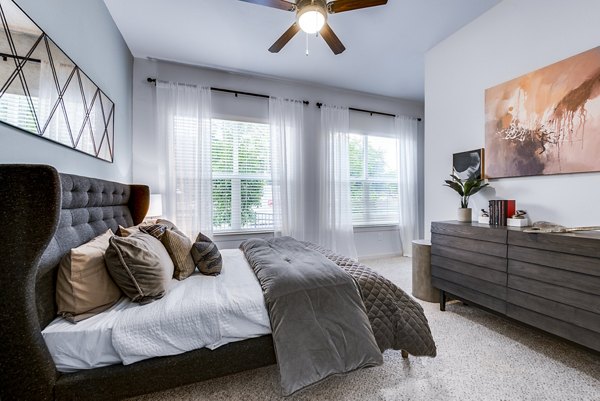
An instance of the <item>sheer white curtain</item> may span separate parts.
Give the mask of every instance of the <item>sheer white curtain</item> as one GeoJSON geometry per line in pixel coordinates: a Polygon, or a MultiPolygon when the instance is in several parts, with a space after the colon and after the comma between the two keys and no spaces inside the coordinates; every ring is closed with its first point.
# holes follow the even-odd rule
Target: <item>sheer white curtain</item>
{"type": "Polygon", "coordinates": [[[212,177],[211,154],[211,88],[174,83],[157,82],[157,117],[158,137],[161,138],[163,151],[158,161],[163,194],[164,213],[167,218],[172,219],[179,228],[193,239],[200,232],[212,237],[212,177]]]}
{"type": "Polygon", "coordinates": [[[304,199],[303,166],[302,137],[304,129],[304,106],[302,102],[271,97],[269,101],[269,118],[271,138],[271,157],[274,223],[274,236],[288,235],[300,240],[306,240],[304,199]]]}
{"type": "MultiPolygon", "coordinates": [[[[73,82],[69,83],[74,89],[65,91],[63,95],[63,101],[69,120],[72,137],[69,133],[62,106],[60,104],[50,119],[51,112],[59,97],[59,90],[56,86],[54,74],[48,61],[42,60],[40,64],[40,76],[38,102],[38,118],[42,130],[45,126],[44,136],[55,141],[71,146],[77,145],[77,149],[94,153],[94,149],[88,126],[86,126],[78,143],[76,142],[85,116],[85,112],[79,86],[76,75],[72,77],[73,82]]],[[[61,90],[73,72],[75,66],[71,64],[57,63],[55,65],[56,78],[61,90]]],[[[86,99],[89,104],[91,99],[86,99]]]]}
{"type": "Polygon", "coordinates": [[[349,109],[323,105],[321,109],[321,161],[320,188],[321,200],[319,220],[319,243],[324,246],[336,252],[357,259],[357,254],[354,242],[350,188],[349,148],[349,109]]]}
{"type": "Polygon", "coordinates": [[[418,227],[418,215],[419,211],[418,200],[417,153],[418,129],[418,124],[416,119],[402,116],[397,116],[394,122],[394,132],[397,140],[399,163],[398,185],[399,197],[399,226],[404,256],[412,256],[412,241],[419,238],[418,227]]]}

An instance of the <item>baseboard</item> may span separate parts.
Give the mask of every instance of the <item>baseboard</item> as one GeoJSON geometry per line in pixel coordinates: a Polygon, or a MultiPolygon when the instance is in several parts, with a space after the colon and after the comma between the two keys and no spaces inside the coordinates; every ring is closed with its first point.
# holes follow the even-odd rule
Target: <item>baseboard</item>
{"type": "Polygon", "coordinates": [[[377,254],[367,255],[359,255],[358,257],[359,261],[367,259],[379,259],[383,258],[400,257],[405,256],[401,253],[396,252],[396,253],[377,254]]]}

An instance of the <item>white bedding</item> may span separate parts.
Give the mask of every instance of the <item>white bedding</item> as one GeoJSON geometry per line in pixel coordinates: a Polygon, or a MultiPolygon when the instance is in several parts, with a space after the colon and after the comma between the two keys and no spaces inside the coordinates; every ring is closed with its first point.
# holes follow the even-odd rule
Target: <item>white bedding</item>
{"type": "Polygon", "coordinates": [[[269,319],[260,285],[241,251],[236,249],[222,250],[223,268],[221,274],[215,277],[205,276],[197,273],[182,281],[173,280],[164,298],[146,305],[133,304],[127,300],[122,300],[110,310],[76,324],[72,324],[61,318],[55,319],[42,333],[59,371],[66,372],[103,366],[118,363],[129,364],[156,356],[173,355],[204,347],[214,349],[228,343],[271,333],[269,319]]]}

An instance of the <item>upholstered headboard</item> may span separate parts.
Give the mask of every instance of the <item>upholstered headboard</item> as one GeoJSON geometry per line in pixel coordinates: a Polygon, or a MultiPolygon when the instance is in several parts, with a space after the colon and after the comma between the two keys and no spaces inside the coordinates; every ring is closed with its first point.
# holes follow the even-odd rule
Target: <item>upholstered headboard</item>
{"type": "Polygon", "coordinates": [[[103,233],[109,228],[116,232],[118,225],[129,226],[140,223],[149,208],[149,190],[148,186],[128,185],[96,179],[58,173],[53,167],[41,165],[0,165],[0,220],[4,223],[0,233],[0,326],[2,330],[0,340],[0,371],[21,373],[2,376],[0,399],[20,399],[18,391],[26,383],[30,395],[38,387],[41,393],[48,393],[48,386],[56,379],[57,373],[40,332],[56,315],[55,294],[57,267],[60,260],[71,248],[76,247],[103,233]]]}

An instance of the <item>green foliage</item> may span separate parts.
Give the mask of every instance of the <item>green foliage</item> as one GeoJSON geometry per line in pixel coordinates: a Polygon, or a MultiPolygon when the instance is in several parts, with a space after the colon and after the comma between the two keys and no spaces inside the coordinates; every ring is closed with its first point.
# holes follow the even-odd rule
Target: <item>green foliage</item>
{"type": "Polygon", "coordinates": [[[263,195],[264,185],[265,184],[263,180],[241,180],[241,195],[242,209],[241,211],[242,227],[245,227],[249,224],[254,224],[256,220],[255,211],[254,213],[253,208],[261,205],[261,200],[263,195]]]}
{"type": "Polygon", "coordinates": [[[262,179],[251,179],[229,178],[238,174],[270,174],[269,166],[270,158],[267,150],[270,146],[270,137],[263,134],[264,124],[246,123],[242,126],[237,122],[218,120],[213,120],[213,132],[211,145],[212,161],[212,170],[214,175],[228,176],[228,178],[218,179],[213,179],[213,226],[217,228],[231,228],[232,212],[232,189],[239,188],[241,207],[241,228],[253,226],[255,222],[255,214],[253,210],[261,205],[266,180],[262,179]],[[237,170],[233,166],[237,164],[237,170]]]}
{"type": "Polygon", "coordinates": [[[468,206],[470,197],[489,185],[488,183],[484,183],[484,179],[475,179],[463,180],[454,174],[450,174],[452,180],[444,180],[445,182],[444,186],[448,186],[455,191],[461,196],[461,208],[467,208],[468,206]]]}
{"type": "Polygon", "coordinates": [[[231,219],[231,180],[213,180],[212,188],[213,206],[213,227],[229,226],[231,219]]]}

